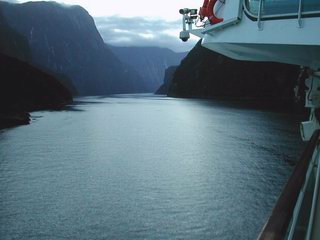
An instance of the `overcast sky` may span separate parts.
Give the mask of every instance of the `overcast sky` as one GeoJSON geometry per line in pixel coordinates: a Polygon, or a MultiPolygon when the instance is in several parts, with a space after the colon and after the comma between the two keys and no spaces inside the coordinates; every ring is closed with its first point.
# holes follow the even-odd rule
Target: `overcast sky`
{"type": "MultiPolygon", "coordinates": [[[[158,1],[136,0],[64,0],[59,0],[55,2],[74,5],[80,5],[86,9],[95,19],[97,27],[106,43],[118,46],[154,46],[167,47],[179,52],[191,49],[198,39],[195,37],[186,43],[181,42],[178,36],[181,29],[181,17],[177,10],[184,7],[193,8],[199,8],[202,4],[204,0],[162,0],[158,1]]],[[[27,2],[19,0],[9,0],[9,2],[27,2]]]]}

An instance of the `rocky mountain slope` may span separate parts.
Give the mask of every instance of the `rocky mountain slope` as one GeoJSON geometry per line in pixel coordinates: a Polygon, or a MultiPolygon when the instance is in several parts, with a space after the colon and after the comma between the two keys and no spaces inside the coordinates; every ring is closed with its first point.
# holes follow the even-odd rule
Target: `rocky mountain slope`
{"type": "Polygon", "coordinates": [[[43,109],[60,109],[72,101],[72,96],[71,92],[52,76],[20,60],[5,55],[0,52],[0,128],[9,127],[16,125],[29,123],[29,116],[28,112],[43,109]]]}
{"type": "MultiPolygon", "coordinates": [[[[30,61],[31,59],[31,50],[30,50],[27,38],[18,33],[9,26],[5,18],[2,13],[1,8],[0,9],[0,52],[9,56],[11,56],[19,59],[25,61],[30,61]]],[[[1,7],[1,3],[0,1],[0,5],[1,7]]]]}
{"type": "Polygon", "coordinates": [[[247,99],[262,100],[271,103],[275,105],[283,103],[293,102],[294,98],[294,94],[293,89],[299,74],[299,67],[292,65],[268,62],[261,62],[239,61],[228,58],[220,54],[211,51],[201,46],[199,41],[185,59],[181,63],[175,72],[168,91],[168,96],[185,97],[203,97],[207,98],[216,97],[224,97],[238,99],[247,99]]]}
{"type": "Polygon", "coordinates": [[[21,124],[28,124],[30,120],[28,112],[41,109],[59,109],[72,101],[72,97],[71,92],[54,77],[36,68],[25,62],[31,60],[31,51],[29,47],[27,39],[10,27],[2,16],[0,11],[0,129],[21,124]]]}
{"type": "Polygon", "coordinates": [[[175,71],[177,70],[178,66],[170,66],[172,67],[168,67],[165,71],[164,81],[162,85],[160,87],[156,92],[156,94],[167,94],[171,85],[175,71]]]}
{"type": "Polygon", "coordinates": [[[119,61],[107,46],[106,46],[97,30],[93,19],[86,10],[79,6],[62,6],[54,2],[29,2],[21,4],[11,4],[0,1],[0,9],[5,19],[12,28],[28,40],[31,50],[31,64],[38,66],[52,72],[63,75],[71,79],[78,91],[82,95],[95,95],[113,93],[145,92],[146,88],[140,80],[141,78],[138,73],[129,66],[119,61]]]}

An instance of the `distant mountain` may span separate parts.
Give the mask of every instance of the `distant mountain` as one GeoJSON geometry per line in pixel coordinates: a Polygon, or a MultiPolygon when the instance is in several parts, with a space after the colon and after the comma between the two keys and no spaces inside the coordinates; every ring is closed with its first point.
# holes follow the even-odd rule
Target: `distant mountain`
{"type": "Polygon", "coordinates": [[[203,97],[207,98],[216,97],[224,97],[238,99],[262,100],[275,106],[286,103],[293,103],[294,99],[294,94],[293,89],[298,78],[299,70],[299,66],[269,62],[260,62],[240,61],[234,60],[209,50],[201,46],[200,40],[182,62],[176,70],[169,88],[168,95],[178,97],[203,97]]]}
{"type": "Polygon", "coordinates": [[[141,81],[139,74],[129,66],[119,61],[111,51],[105,44],[97,30],[93,19],[86,10],[79,6],[62,6],[54,2],[29,2],[21,4],[11,4],[0,1],[0,9],[5,19],[12,28],[28,40],[31,50],[31,63],[34,65],[55,73],[59,75],[63,75],[72,80],[80,95],[95,95],[113,93],[121,93],[146,92],[147,88],[141,81]]]}
{"type": "Polygon", "coordinates": [[[142,76],[144,84],[145,84],[150,92],[154,92],[162,85],[165,74],[165,70],[169,67],[173,65],[178,65],[181,61],[187,54],[187,52],[183,52],[177,53],[171,50],[166,48],[152,47],[118,47],[110,46],[110,48],[119,59],[132,67],[142,76]]]}

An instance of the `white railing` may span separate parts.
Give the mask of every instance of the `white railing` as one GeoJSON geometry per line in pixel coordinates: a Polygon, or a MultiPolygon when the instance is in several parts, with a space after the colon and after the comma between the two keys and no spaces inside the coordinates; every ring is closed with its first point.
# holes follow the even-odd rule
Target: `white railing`
{"type": "MultiPolygon", "coordinates": [[[[244,4],[244,9],[247,15],[252,18],[258,20],[260,13],[260,20],[278,19],[281,18],[298,18],[300,23],[301,22],[301,18],[305,17],[309,17],[313,16],[318,15],[320,16],[320,2],[314,3],[315,9],[311,10],[304,10],[304,6],[308,3],[308,0],[299,0],[298,6],[297,6],[296,10],[292,10],[291,12],[286,12],[274,14],[266,13],[265,14],[263,10],[267,7],[269,2],[265,0],[251,1],[245,0],[243,6],[244,4]],[[258,3],[258,11],[253,11],[250,9],[254,9],[253,3],[258,3]]],[[[275,5],[274,9],[278,11],[281,10],[281,6],[276,7],[277,3],[276,1],[275,1],[271,3],[275,5]]],[[[291,5],[295,5],[293,1],[291,5]]]]}

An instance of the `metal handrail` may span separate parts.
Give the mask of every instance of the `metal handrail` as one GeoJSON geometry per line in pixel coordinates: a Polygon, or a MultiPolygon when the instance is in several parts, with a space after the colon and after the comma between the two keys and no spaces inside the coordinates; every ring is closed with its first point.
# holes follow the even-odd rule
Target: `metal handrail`
{"type": "MultiPolygon", "coordinates": [[[[298,11],[294,13],[275,14],[265,15],[261,16],[261,20],[269,20],[287,18],[298,18],[299,13],[298,11]]],[[[248,17],[256,20],[258,19],[258,15],[256,15],[249,10],[246,3],[247,3],[247,1],[243,1],[243,5],[244,11],[248,17]]],[[[302,11],[302,2],[301,4],[301,19],[304,17],[311,17],[317,15],[317,16],[320,15],[320,11],[305,11],[307,12],[302,11]]]]}
{"type": "Polygon", "coordinates": [[[306,175],[307,170],[314,151],[316,147],[319,142],[320,130],[316,130],[313,135],[311,139],[305,149],[290,178],[280,196],[268,220],[258,238],[258,240],[281,240],[285,238],[289,224],[292,218],[293,212],[301,189],[305,181],[306,175]]]}
{"type": "Polygon", "coordinates": [[[319,184],[320,177],[320,173],[319,158],[317,160],[317,167],[316,180],[314,190],[313,199],[311,209],[310,217],[309,222],[306,239],[311,239],[312,232],[314,227],[315,211],[318,200],[319,184]]]}

